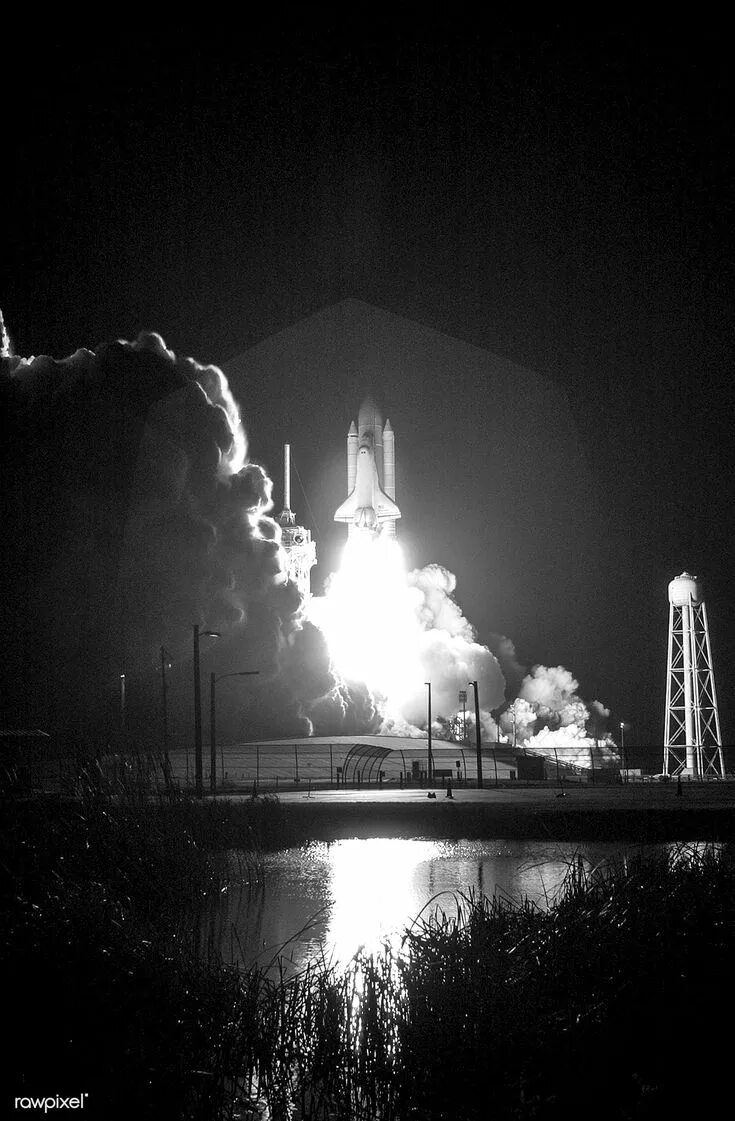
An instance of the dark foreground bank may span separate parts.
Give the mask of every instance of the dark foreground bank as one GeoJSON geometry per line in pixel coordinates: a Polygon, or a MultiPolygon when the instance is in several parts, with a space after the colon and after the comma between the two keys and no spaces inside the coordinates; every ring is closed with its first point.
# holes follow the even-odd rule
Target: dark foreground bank
{"type": "Polygon", "coordinates": [[[15,1097],[87,1094],[84,1117],[192,1119],[261,1118],[321,1121],[337,1118],[382,1121],[506,1118],[672,1118],[711,1111],[728,1083],[727,1038],[716,1027],[735,994],[731,937],[735,924],[735,857],[729,844],[680,849],[661,858],[589,876],[572,864],[562,899],[547,912],[494,900],[465,900],[459,920],[416,923],[406,935],[402,954],[361,962],[341,973],[323,964],[276,983],[254,969],[243,975],[224,965],[206,931],[220,893],[227,889],[226,868],[214,851],[230,830],[245,830],[250,840],[240,873],[251,880],[262,874],[256,851],[272,828],[302,828],[301,808],[273,803],[203,805],[172,794],[155,802],[130,791],[111,799],[92,787],[75,803],[7,805],[1,860],[4,1015],[13,1029],[5,1051],[4,1103],[9,1114],[15,1097]]]}

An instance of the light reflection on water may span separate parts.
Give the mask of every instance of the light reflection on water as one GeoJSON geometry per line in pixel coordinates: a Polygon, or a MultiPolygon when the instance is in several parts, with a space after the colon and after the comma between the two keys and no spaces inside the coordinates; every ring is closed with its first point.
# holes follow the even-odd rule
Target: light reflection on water
{"type": "MultiPolygon", "coordinates": [[[[527,898],[543,908],[552,901],[574,861],[580,861],[587,871],[629,858],[641,850],[641,846],[618,843],[570,843],[526,841],[437,841],[375,838],[310,844],[265,855],[263,882],[230,891],[223,898],[217,932],[225,957],[242,964],[270,965],[281,954],[294,969],[321,958],[342,966],[360,950],[373,954],[387,941],[398,947],[403,931],[421,914],[426,915],[438,907],[448,915],[456,915],[457,895],[475,892],[490,896],[496,894],[517,901],[527,898]]],[[[668,846],[643,846],[649,853],[668,846]]]]}

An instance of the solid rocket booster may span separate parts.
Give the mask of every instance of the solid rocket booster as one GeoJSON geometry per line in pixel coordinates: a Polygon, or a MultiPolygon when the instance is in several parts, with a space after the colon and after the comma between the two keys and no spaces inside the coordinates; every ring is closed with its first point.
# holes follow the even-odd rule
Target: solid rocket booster
{"type": "Polygon", "coordinates": [[[358,531],[396,537],[395,522],[402,515],[395,502],[395,442],[393,429],[388,419],[384,427],[381,416],[373,401],[369,398],[362,403],[357,425],[352,421],[347,437],[347,466],[348,498],[335,512],[334,521],[349,523],[349,536],[358,531]]]}

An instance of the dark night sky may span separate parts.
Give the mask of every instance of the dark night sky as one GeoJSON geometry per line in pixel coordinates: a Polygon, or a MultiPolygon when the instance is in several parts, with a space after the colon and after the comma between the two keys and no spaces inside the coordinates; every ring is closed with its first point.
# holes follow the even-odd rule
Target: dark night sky
{"type": "MultiPolygon", "coordinates": [[[[72,31],[23,41],[5,65],[5,213],[0,300],[17,353],[57,356],[146,329],[159,331],[176,352],[219,364],[316,310],[346,298],[365,301],[485,348],[554,380],[565,390],[592,474],[603,546],[596,617],[575,619],[572,593],[563,656],[584,685],[632,725],[631,738],[653,743],[662,735],[667,581],[685,568],[705,578],[726,742],[735,738],[735,700],[730,683],[735,653],[735,613],[728,583],[733,565],[732,376],[733,219],[732,66],[720,31],[661,34],[638,24],[596,33],[558,26],[532,35],[522,27],[479,32],[468,17],[449,28],[373,16],[354,25],[293,26],[288,9],[274,9],[271,19],[216,41],[195,28],[163,38],[141,32],[83,45],[72,31]]],[[[269,402],[261,392],[258,416],[241,403],[254,454],[288,438],[288,386],[269,402]]],[[[302,429],[333,415],[337,444],[359,401],[315,399],[302,429]]],[[[525,635],[523,659],[553,658],[554,637],[525,635]]],[[[436,518],[461,536],[437,492],[436,518]]],[[[469,566],[459,584],[470,589],[481,573],[469,566]]],[[[452,449],[440,450],[444,470],[452,449]]]]}

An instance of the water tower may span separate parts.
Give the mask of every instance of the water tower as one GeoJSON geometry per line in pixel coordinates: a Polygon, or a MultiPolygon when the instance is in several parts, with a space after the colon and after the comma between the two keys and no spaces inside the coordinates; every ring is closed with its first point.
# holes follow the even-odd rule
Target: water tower
{"type": "Polygon", "coordinates": [[[663,772],[669,775],[702,779],[710,777],[725,778],[722,747],[706,609],[697,578],[685,572],[671,581],[668,588],[669,610],[668,660],[663,772]]]}

